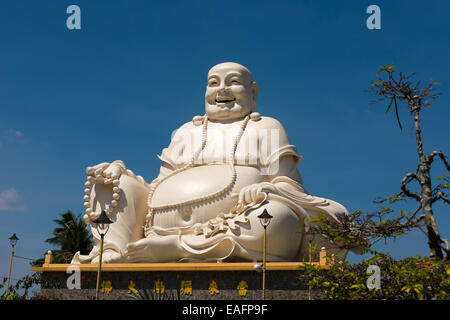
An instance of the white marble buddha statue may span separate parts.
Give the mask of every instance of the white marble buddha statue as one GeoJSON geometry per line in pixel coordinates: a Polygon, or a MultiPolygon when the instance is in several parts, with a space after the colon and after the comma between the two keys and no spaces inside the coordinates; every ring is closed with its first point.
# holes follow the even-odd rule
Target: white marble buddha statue
{"type": "MultiPolygon", "coordinates": [[[[205,114],[194,118],[180,127],[173,136],[169,146],[163,149],[160,157],[162,161],[158,177],[148,184],[141,176],[137,176],[119,160],[87,168],[88,178],[85,191],[86,223],[92,223],[104,209],[113,222],[104,239],[103,261],[107,263],[132,262],[247,261],[257,261],[262,259],[264,230],[258,217],[266,209],[273,218],[267,230],[267,261],[293,261],[308,260],[309,243],[305,238],[305,222],[322,212],[334,217],[338,214],[349,214],[343,206],[331,200],[310,195],[305,190],[297,166],[301,159],[294,145],[290,144],[283,126],[274,118],[263,116],[256,112],[258,87],[249,70],[240,64],[227,62],[216,65],[209,70],[205,98],[205,114]]],[[[98,261],[100,236],[95,228],[91,228],[96,245],[89,255],[75,254],[71,263],[94,263],[98,261]]],[[[347,252],[317,235],[313,244],[326,247],[340,259],[344,259],[347,252]]]]}

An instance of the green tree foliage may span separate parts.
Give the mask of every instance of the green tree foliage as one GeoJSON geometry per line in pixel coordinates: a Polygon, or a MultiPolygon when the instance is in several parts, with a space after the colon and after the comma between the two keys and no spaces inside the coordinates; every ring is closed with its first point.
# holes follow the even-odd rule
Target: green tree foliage
{"type": "MultiPolygon", "coordinates": [[[[448,257],[450,254],[450,245],[447,239],[442,238],[437,226],[435,216],[433,210],[433,204],[438,201],[443,201],[450,205],[448,184],[444,184],[432,185],[431,172],[431,166],[435,158],[439,158],[449,172],[450,166],[445,155],[442,151],[434,151],[429,154],[425,154],[423,143],[420,114],[424,107],[431,108],[430,100],[435,99],[440,95],[435,92],[435,86],[439,84],[431,79],[425,87],[421,86],[421,82],[412,80],[414,73],[410,75],[405,75],[401,72],[397,73],[393,65],[389,64],[380,68],[377,73],[378,79],[372,83],[371,91],[379,99],[374,101],[374,104],[384,100],[389,101],[386,111],[387,113],[394,104],[397,121],[402,130],[398,109],[397,101],[401,102],[408,108],[410,115],[412,115],[414,125],[417,151],[419,162],[415,172],[407,173],[402,180],[400,188],[401,192],[394,196],[401,200],[408,198],[417,201],[420,205],[413,215],[420,213],[415,220],[418,223],[422,222],[425,226],[425,233],[428,239],[428,243],[430,250],[430,257],[438,259],[442,259],[444,254],[448,257]],[[413,182],[416,182],[420,188],[419,192],[412,191],[408,185],[413,182]]],[[[393,201],[392,197],[386,199],[386,201],[393,201]]]]}
{"type": "Polygon", "coordinates": [[[395,238],[418,226],[418,222],[410,218],[407,213],[402,210],[394,217],[394,210],[390,207],[380,206],[378,211],[371,213],[365,213],[359,209],[349,215],[345,214],[338,214],[334,217],[331,217],[327,214],[323,212],[319,213],[317,217],[307,220],[308,228],[315,234],[319,234],[331,241],[330,245],[355,251],[361,253],[368,252],[374,244],[381,240],[385,240],[389,238],[395,238]]]}
{"type": "Polygon", "coordinates": [[[385,197],[379,197],[374,200],[379,206],[378,211],[371,213],[364,213],[358,210],[349,215],[337,215],[337,219],[332,219],[323,214],[308,222],[308,226],[316,233],[322,234],[338,246],[353,250],[357,248],[363,251],[369,250],[373,244],[381,240],[402,235],[414,228],[421,230],[427,237],[431,258],[440,259],[450,255],[450,246],[449,241],[441,236],[436,221],[433,205],[437,200],[449,204],[450,181],[448,174],[450,167],[446,157],[442,151],[433,151],[428,155],[423,152],[422,132],[420,126],[420,112],[423,107],[431,107],[429,100],[437,98],[438,94],[433,93],[435,87],[438,83],[431,80],[425,88],[421,88],[420,81],[413,83],[412,78],[414,74],[406,76],[401,73],[397,76],[393,65],[389,64],[381,67],[378,73],[378,80],[373,82],[371,91],[379,98],[375,103],[385,100],[389,100],[386,112],[394,108],[398,123],[401,128],[397,101],[407,105],[413,117],[419,162],[415,172],[407,173],[401,181],[399,193],[385,197]],[[431,176],[431,166],[435,158],[440,159],[447,170],[442,176],[436,178],[439,183],[432,183],[431,176]],[[418,203],[417,209],[411,212],[393,209],[394,205],[401,204],[408,200],[412,200],[418,203]],[[420,188],[420,192],[415,192],[408,187],[411,182],[416,182],[420,188]]]}
{"type": "Polygon", "coordinates": [[[333,265],[328,269],[318,269],[315,265],[306,264],[304,272],[299,276],[299,280],[314,289],[320,289],[327,299],[338,300],[361,300],[384,299],[439,299],[450,300],[450,262],[443,260],[436,261],[419,256],[406,258],[398,261],[387,254],[373,252],[373,257],[358,264],[351,264],[347,262],[339,262],[333,265]],[[369,289],[367,283],[370,276],[367,272],[369,265],[377,265],[380,269],[380,289],[369,289]]]}
{"type": "Polygon", "coordinates": [[[450,166],[443,151],[434,151],[429,154],[424,153],[420,117],[423,107],[430,107],[430,99],[436,99],[439,95],[434,93],[434,87],[439,84],[431,80],[425,88],[421,88],[420,81],[412,82],[414,74],[405,76],[401,73],[397,73],[393,65],[389,64],[381,67],[377,74],[379,80],[372,82],[371,90],[378,98],[374,103],[388,99],[387,111],[394,109],[398,124],[402,130],[398,108],[399,102],[407,106],[413,118],[419,162],[415,172],[407,173],[401,181],[399,193],[386,197],[378,197],[375,202],[379,204],[378,212],[364,213],[358,210],[349,215],[337,215],[335,219],[321,213],[315,218],[305,223],[315,233],[323,236],[336,246],[362,252],[371,252],[375,254],[372,258],[359,264],[351,264],[344,262],[338,262],[329,269],[318,269],[308,264],[299,279],[313,288],[322,290],[328,299],[450,299],[449,281],[450,271],[448,260],[450,253],[450,245],[448,240],[442,237],[438,229],[432,206],[435,202],[440,201],[450,204],[449,196],[450,184],[448,173],[450,166]],[[387,254],[382,254],[371,251],[372,246],[381,239],[395,238],[417,227],[427,236],[430,253],[430,258],[412,257],[397,261],[387,254]],[[368,290],[366,282],[368,277],[366,273],[368,266],[374,264],[379,265],[381,272],[381,289],[368,290]],[[436,157],[440,159],[447,171],[441,176],[436,178],[438,182],[433,184],[431,178],[431,165],[436,157]],[[418,203],[417,209],[411,212],[393,209],[393,205],[400,205],[408,200],[412,200],[418,203]],[[408,187],[411,182],[417,182],[420,192],[415,192],[408,187]]]}
{"type": "MultiPolygon", "coordinates": [[[[58,282],[54,281],[47,281],[42,279],[41,273],[35,273],[31,276],[28,275],[17,281],[14,285],[10,285],[8,294],[4,293],[0,296],[0,300],[44,300],[47,299],[39,294],[35,294],[29,297],[29,290],[35,285],[40,285],[49,288],[61,288],[62,284],[58,282]],[[20,290],[24,290],[22,294],[19,294],[20,290]]],[[[0,289],[2,289],[6,286],[7,278],[4,278],[2,283],[0,283],[0,289]]]]}
{"type": "MultiPolygon", "coordinates": [[[[45,240],[46,242],[59,247],[55,250],[52,250],[53,256],[53,263],[69,263],[76,252],[79,251],[83,254],[88,254],[92,249],[93,245],[91,237],[80,214],[76,216],[70,211],[61,214],[61,218],[53,220],[58,226],[54,229],[52,237],[45,240]]],[[[30,264],[35,265],[40,265],[43,263],[43,259],[37,259],[30,264]]]]}

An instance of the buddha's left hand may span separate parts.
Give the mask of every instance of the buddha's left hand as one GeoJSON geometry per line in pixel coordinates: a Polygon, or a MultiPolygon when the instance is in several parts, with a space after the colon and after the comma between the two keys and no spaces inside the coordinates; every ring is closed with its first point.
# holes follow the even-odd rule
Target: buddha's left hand
{"type": "Polygon", "coordinates": [[[275,190],[272,184],[265,182],[262,183],[249,185],[245,187],[240,190],[238,198],[238,205],[244,204],[243,205],[251,203],[256,202],[263,192],[270,192],[275,190]]]}
{"type": "Polygon", "coordinates": [[[93,178],[92,182],[96,183],[107,184],[111,184],[114,180],[119,179],[122,174],[126,174],[126,168],[122,161],[118,160],[111,163],[104,162],[99,164],[95,166],[89,167],[86,169],[86,173],[93,178]]]}

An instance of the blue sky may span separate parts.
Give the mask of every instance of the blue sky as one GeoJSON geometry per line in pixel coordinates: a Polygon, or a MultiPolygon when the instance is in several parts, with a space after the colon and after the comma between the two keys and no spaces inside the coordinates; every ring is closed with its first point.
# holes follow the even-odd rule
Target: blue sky
{"type": "MultiPolygon", "coordinates": [[[[442,150],[449,154],[450,133],[448,129],[450,84],[449,1],[247,1],[243,2],[209,1],[29,1],[9,0],[0,2],[0,252],[0,276],[7,276],[10,250],[8,238],[14,232],[21,238],[16,247],[16,255],[38,258],[51,247],[44,242],[56,225],[51,221],[67,210],[83,212],[82,200],[86,166],[119,159],[149,182],[158,174],[160,163],[156,156],[169,142],[172,131],[204,111],[204,95],[207,71],[215,64],[226,61],[238,62],[248,67],[259,85],[258,110],[262,115],[276,117],[284,126],[292,143],[304,158],[298,167],[309,193],[338,201],[351,210],[371,211],[377,208],[372,202],[375,197],[398,193],[401,179],[407,172],[415,171],[417,160],[412,120],[403,105],[400,112],[405,130],[400,131],[392,114],[384,114],[385,105],[371,105],[372,95],[366,92],[380,65],[392,62],[398,69],[407,73],[416,72],[418,78],[426,82],[431,78],[441,83],[439,90],[443,95],[421,114],[425,151],[442,150]],[[81,30],[67,30],[66,25],[66,7],[75,3],[81,7],[81,30]],[[365,9],[373,3],[381,8],[381,30],[367,30],[365,9]]],[[[392,242],[378,245],[377,249],[391,252],[397,257],[428,253],[425,237],[418,231],[392,242]]],[[[449,238],[450,218],[447,207],[438,204],[434,207],[441,233],[449,238]]],[[[17,279],[29,272],[28,261],[16,258],[13,277],[17,279]]],[[[444,173],[443,166],[437,161],[432,174],[444,173]]],[[[349,261],[359,261],[362,257],[350,254],[349,261]]],[[[412,203],[403,208],[415,209],[412,203]]]]}

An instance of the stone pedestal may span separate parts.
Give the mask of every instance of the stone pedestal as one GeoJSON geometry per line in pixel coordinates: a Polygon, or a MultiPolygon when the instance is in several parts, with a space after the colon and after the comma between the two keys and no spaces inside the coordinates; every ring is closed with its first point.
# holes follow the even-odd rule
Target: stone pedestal
{"type": "MultiPolygon", "coordinates": [[[[255,270],[255,263],[154,263],[150,264],[103,264],[99,289],[101,299],[116,300],[130,299],[133,291],[147,289],[157,293],[166,293],[180,300],[260,300],[262,296],[262,272],[255,270]]],[[[68,300],[93,299],[95,295],[97,268],[96,264],[71,265],[67,264],[45,264],[41,267],[31,268],[32,271],[42,272],[42,279],[48,283],[41,288],[41,295],[51,299],[68,300]],[[67,272],[69,265],[72,270],[79,268],[81,288],[69,290],[66,282],[74,283],[73,271],[67,272]]],[[[266,300],[308,300],[309,288],[301,283],[298,278],[304,264],[299,262],[268,262],[266,276],[266,300]]],[[[312,291],[311,299],[323,299],[320,293],[312,291]]],[[[320,268],[325,268],[329,266],[315,262],[315,265],[320,268]]]]}

